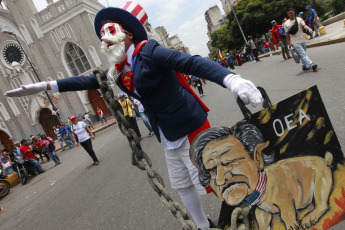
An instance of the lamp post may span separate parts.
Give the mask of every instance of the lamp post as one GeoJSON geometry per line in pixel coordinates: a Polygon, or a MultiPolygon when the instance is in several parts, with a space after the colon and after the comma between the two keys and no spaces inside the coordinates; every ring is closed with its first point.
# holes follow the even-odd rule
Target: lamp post
{"type": "Polygon", "coordinates": [[[242,29],[237,17],[236,13],[231,2],[231,0],[228,0],[232,11],[236,20],[240,30],[245,41],[245,44],[247,44],[247,40],[242,29]]]}
{"type": "MultiPolygon", "coordinates": [[[[30,65],[30,66],[34,72],[36,77],[40,83],[41,81],[41,80],[38,75],[30,60],[27,55],[20,42],[15,33],[8,31],[3,31],[3,33],[13,35],[17,41],[20,47],[24,54],[30,65]]],[[[50,96],[47,91],[44,91],[49,101],[52,106],[53,111],[55,112],[57,116],[60,123],[62,123],[62,121],[60,115],[58,111],[58,109],[53,102],[50,96]]],[[[11,63],[11,66],[15,68],[16,71],[20,71],[20,63],[19,63],[15,61],[11,63]]]]}

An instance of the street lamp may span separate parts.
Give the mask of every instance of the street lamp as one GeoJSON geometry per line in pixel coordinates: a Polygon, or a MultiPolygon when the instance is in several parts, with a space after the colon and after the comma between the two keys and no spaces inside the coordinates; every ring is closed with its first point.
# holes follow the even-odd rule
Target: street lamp
{"type": "Polygon", "coordinates": [[[232,4],[231,1],[232,0],[228,0],[232,11],[236,20],[240,30],[245,41],[245,44],[247,44],[247,41],[243,31],[239,22],[236,14],[232,4]]]}
{"type": "MultiPolygon", "coordinates": [[[[40,83],[41,81],[41,80],[38,75],[30,60],[27,55],[20,42],[15,33],[8,31],[3,31],[3,33],[11,35],[13,35],[17,41],[20,47],[24,54],[30,65],[30,66],[34,72],[36,77],[40,83]]],[[[52,106],[53,111],[55,112],[57,116],[60,123],[62,123],[62,121],[60,115],[58,111],[58,109],[53,102],[50,96],[47,91],[44,91],[49,101],[52,106]]],[[[18,72],[19,72],[21,67],[20,63],[13,61],[11,64],[12,67],[18,72]]]]}

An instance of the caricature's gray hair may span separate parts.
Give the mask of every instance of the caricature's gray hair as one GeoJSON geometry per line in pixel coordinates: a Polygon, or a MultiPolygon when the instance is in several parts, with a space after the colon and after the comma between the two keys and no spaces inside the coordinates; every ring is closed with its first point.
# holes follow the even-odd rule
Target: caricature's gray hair
{"type": "Polygon", "coordinates": [[[205,147],[210,141],[223,139],[231,135],[235,136],[243,145],[246,150],[252,159],[253,159],[254,150],[256,145],[263,142],[263,138],[261,133],[259,129],[255,126],[251,124],[244,122],[239,122],[231,129],[224,127],[216,127],[208,129],[199,134],[194,140],[191,146],[190,151],[190,156],[193,163],[198,169],[199,173],[199,178],[200,182],[203,186],[207,186],[210,181],[210,174],[203,164],[202,153],[205,147]]]}

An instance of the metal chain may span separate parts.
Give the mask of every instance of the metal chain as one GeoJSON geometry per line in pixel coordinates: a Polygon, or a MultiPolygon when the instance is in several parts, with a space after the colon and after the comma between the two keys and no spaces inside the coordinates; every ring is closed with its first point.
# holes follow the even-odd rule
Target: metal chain
{"type": "Polygon", "coordinates": [[[171,212],[178,220],[181,224],[184,230],[196,230],[198,229],[195,223],[189,216],[185,207],[174,200],[167,191],[165,187],[164,182],[162,178],[156,170],[152,168],[152,163],[150,159],[146,153],[142,150],[139,138],[138,136],[130,124],[124,116],[122,108],[119,102],[114,99],[114,95],[112,89],[108,84],[107,79],[103,72],[100,68],[96,68],[93,72],[96,76],[99,84],[102,95],[108,106],[112,114],[116,118],[119,127],[121,131],[127,138],[130,146],[132,150],[132,165],[136,166],[140,169],[146,171],[148,178],[150,184],[154,190],[159,196],[161,201],[171,212]]]}

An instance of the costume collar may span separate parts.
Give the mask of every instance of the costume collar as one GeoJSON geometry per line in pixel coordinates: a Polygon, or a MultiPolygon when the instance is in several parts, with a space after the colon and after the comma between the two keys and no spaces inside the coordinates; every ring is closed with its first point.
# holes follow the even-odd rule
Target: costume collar
{"type": "Polygon", "coordinates": [[[135,49],[135,47],[133,43],[128,49],[126,53],[127,57],[127,61],[129,65],[127,66],[126,64],[123,69],[123,73],[125,73],[131,70],[132,63],[132,59],[133,53],[135,49]]]}
{"type": "Polygon", "coordinates": [[[251,194],[244,199],[246,203],[248,203],[251,207],[255,205],[260,202],[264,194],[266,189],[267,177],[265,171],[261,171],[263,172],[259,172],[259,179],[255,189],[251,194]]]}

